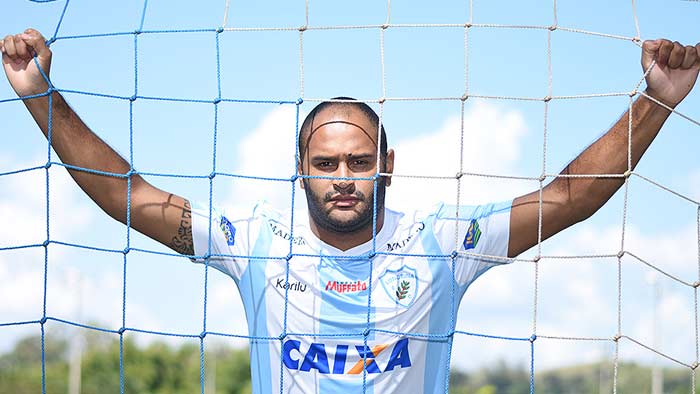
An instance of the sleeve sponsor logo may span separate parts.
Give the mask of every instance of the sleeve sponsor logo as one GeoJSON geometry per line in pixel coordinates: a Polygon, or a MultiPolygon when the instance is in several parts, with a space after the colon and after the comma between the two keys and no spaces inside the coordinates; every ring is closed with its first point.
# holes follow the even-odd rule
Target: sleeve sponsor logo
{"type": "Polygon", "coordinates": [[[464,239],[463,244],[465,250],[472,249],[476,247],[480,237],[481,233],[477,220],[472,219],[468,228],[464,239]]]}
{"type": "Polygon", "coordinates": [[[364,369],[368,373],[383,373],[390,372],[398,368],[408,368],[412,366],[409,349],[409,338],[402,338],[395,343],[388,358],[384,357],[391,344],[378,344],[370,348],[364,345],[337,344],[334,348],[323,343],[311,343],[307,350],[302,347],[301,341],[289,339],[284,342],[282,350],[282,357],[285,367],[289,369],[307,372],[314,370],[322,374],[362,375],[364,369]]]}
{"type": "Polygon", "coordinates": [[[224,235],[226,239],[226,241],[229,246],[233,246],[235,243],[235,239],[236,229],[232,224],[223,214],[220,218],[220,228],[224,235]]]}
{"type": "Polygon", "coordinates": [[[399,241],[395,242],[391,242],[387,243],[387,252],[391,252],[402,248],[408,244],[414,236],[425,228],[425,224],[422,222],[420,222],[415,225],[415,230],[405,238],[399,241]]]}
{"type": "Polygon", "coordinates": [[[294,245],[306,245],[306,242],[304,238],[300,236],[291,237],[291,234],[286,230],[282,228],[272,221],[268,221],[269,225],[272,232],[275,236],[282,238],[287,241],[291,241],[294,245]]]}

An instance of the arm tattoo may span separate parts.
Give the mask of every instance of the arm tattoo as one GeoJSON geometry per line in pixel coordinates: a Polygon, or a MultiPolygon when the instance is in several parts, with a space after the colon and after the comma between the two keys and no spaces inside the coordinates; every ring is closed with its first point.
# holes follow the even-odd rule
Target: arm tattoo
{"type": "Polygon", "coordinates": [[[187,255],[194,255],[191,214],[191,207],[189,201],[185,200],[182,212],[181,220],[177,235],[173,237],[170,246],[171,248],[179,253],[187,255]]]}

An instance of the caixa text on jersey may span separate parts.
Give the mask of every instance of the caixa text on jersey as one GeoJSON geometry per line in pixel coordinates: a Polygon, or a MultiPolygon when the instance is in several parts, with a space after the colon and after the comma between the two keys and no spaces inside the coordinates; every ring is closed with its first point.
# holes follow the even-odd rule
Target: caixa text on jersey
{"type": "Polygon", "coordinates": [[[302,348],[301,341],[290,339],[285,341],[282,350],[282,357],[285,367],[289,369],[308,372],[314,370],[322,374],[336,374],[357,375],[362,374],[364,364],[368,374],[390,372],[397,368],[406,368],[411,367],[411,361],[409,349],[409,338],[404,338],[397,341],[391,348],[391,353],[388,359],[379,355],[389,348],[391,344],[380,344],[369,347],[364,345],[344,344],[327,345],[323,343],[312,343],[306,348],[302,348]]]}

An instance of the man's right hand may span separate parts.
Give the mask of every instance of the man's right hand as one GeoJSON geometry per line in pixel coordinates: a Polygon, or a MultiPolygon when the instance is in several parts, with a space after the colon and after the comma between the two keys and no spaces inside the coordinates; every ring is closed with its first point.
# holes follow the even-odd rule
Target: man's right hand
{"type": "Polygon", "coordinates": [[[44,37],[36,30],[30,28],[19,34],[7,36],[0,41],[0,50],[2,54],[2,61],[4,70],[11,85],[15,91],[20,97],[44,93],[48,88],[47,82],[39,70],[34,60],[36,55],[39,65],[47,77],[49,76],[52,55],[51,51],[46,45],[44,37]]]}

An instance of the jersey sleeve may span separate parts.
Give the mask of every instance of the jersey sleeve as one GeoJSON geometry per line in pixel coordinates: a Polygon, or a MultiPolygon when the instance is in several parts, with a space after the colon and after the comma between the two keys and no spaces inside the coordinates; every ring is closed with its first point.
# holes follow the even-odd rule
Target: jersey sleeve
{"type": "Polygon", "coordinates": [[[251,215],[247,216],[244,214],[216,209],[211,209],[211,215],[208,207],[197,206],[192,211],[192,233],[195,254],[194,263],[205,263],[205,257],[209,256],[209,264],[214,268],[230,276],[235,280],[238,281],[247,267],[252,237],[257,233],[258,221],[251,215]]]}
{"type": "Polygon", "coordinates": [[[439,208],[435,217],[434,231],[443,253],[450,254],[457,252],[454,275],[457,282],[461,285],[468,285],[491,267],[510,262],[507,258],[510,227],[510,217],[512,201],[474,206],[455,206],[443,205],[439,208]]]}

